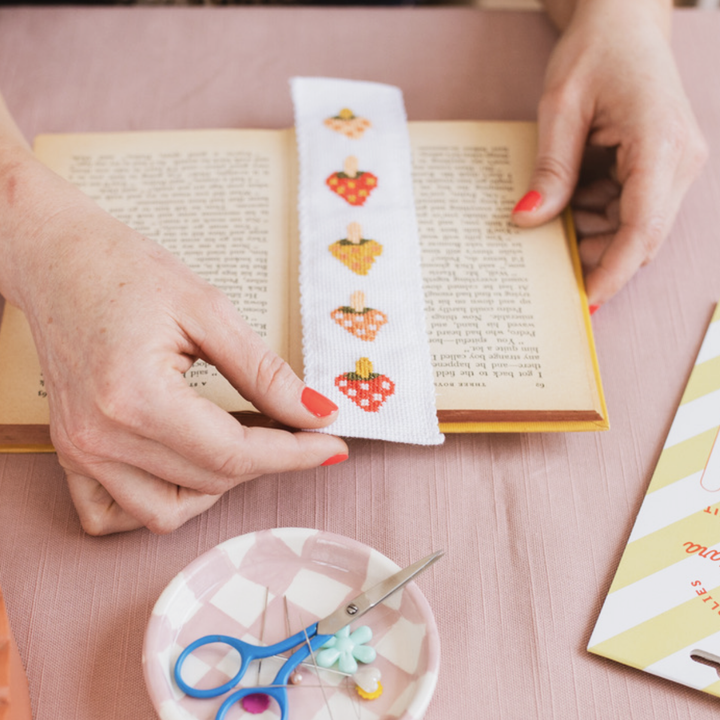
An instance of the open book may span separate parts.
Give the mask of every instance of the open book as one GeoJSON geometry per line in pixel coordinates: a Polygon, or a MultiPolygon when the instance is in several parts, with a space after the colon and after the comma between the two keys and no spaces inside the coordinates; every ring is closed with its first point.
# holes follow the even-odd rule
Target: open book
{"type": "MultiPolygon", "coordinates": [[[[420,122],[409,124],[413,155],[414,191],[422,248],[426,319],[435,374],[439,418],[443,432],[602,430],[608,425],[576,245],[568,217],[532,230],[520,230],[509,223],[511,208],[527,187],[535,152],[535,124],[505,122],[420,122]]],[[[174,252],[196,272],[225,292],[264,340],[302,375],[302,345],[297,278],[296,151],[293,130],[205,130],[104,134],[49,135],[37,137],[35,150],[42,161],[78,186],[111,214],[174,252]]],[[[49,449],[48,406],[41,373],[28,324],[19,309],[6,305],[0,332],[0,450],[49,449]]],[[[213,367],[198,361],[185,375],[190,385],[228,411],[241,416],[255,411],[213,367]]]]}

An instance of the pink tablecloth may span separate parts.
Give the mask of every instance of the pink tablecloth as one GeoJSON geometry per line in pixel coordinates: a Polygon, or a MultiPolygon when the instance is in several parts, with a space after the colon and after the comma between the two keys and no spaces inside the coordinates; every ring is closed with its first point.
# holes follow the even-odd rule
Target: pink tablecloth
{"type": "MultiPolygon", "coordinates": [[[[231,491],[211,510],[168,537],[155,537],[144,531],[96,540],[82,533],[54,455],[0,456],[0,581],[29,678],[37,720],[149,720],[155,716],[144,689],[140,661],[143,631],[153,604],[166,583],[194,557],[227,538],[258,529],[283,526],[310,526],[346,535],[373,546],[402,565],[438,546],[449,551],[446,559],[418,582],[436,612],[443,649],[441,678],[426,719],[627,718],[710,719],[720,707],[714,698],[589,655],[584,649],[645,490],[720,289],[720,197],[720,85],[720,15],[688,11],[676,15],[674,42],[685,82],[712,149],[710,164],[687,198],[671,238],[656,260],[593,319],[613,429],[606,434],[451,437],[439,450],[352,441],[350,461],[340,466],[260,479],[231,491]]],[[[326,74],[391,82],[404,88],[410,119],[532,119],[554,33],[542,15],[489,13],[462,9],[132,9],[0,9],[0,84],[24,132],[249,126],[278,127],[292,123],[286,80],[292,74],[326,74]]]]}

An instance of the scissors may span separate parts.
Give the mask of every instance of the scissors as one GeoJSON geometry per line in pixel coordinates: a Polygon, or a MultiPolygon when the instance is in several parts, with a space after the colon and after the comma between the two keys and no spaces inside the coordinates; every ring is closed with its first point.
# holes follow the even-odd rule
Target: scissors
{"type": "Polygon", "coordinates": [[[216,716],[216,720],[223,720],[230,707],[247,695],[263,693],[273,698],[279,705],[281,712],[281,720],[288,720],[287,686],[291,674],[302,662],[330,639],[338,631],[366,613],[402,587],[444,555],[444,551],[438,551],[396,573],[349,601],[328,616],[280,642],[266,646],[258,646],[228,635],[208,635],[195,640],[182,651],[174,667],[174,677],[181,690],[191,697],[200,698],[214,698],[227,692],[238,684],[253,660],[271,657],[296,648],[291,656],[287,658],[275,677],[271,685],[241,688],[230,695],[222,704],[216,716]],[[222,685],[208,689],[197,689],[187,684],[182,677],[182,667],[189,656],[200,647],[213,643],[225,644],[235,649],[240,655],[240,668],[234,677],[222,685]]]}

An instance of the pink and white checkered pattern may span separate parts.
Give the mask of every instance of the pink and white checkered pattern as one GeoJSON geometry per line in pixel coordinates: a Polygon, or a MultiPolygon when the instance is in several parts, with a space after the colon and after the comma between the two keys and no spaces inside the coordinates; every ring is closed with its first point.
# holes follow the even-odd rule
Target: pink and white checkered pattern
{"type": "MultiPolygon", "coordinates": [[[[228,540],[195,560],[170,583],[157,602],[146,632],[143,660],[146,683],[161,720],[213,720],[225,696],[208,700],[186,697],[171,678],[175,662],[184,646],[206,634],[227,634],[253,643],[274,644],[288,635],[283,596],[287,599],[291,634],[328,615],[341,604],[395,572],[399,568],[387,558],[368,547],[347,538],[310,529],[286,528],[249,534],[228,540]]],[[[305,667],[303,684],[289,689],[290,720],[354,720],[420,720],[434,691],[439,663],[439,641],[433,615],[425,598],[414,584],[410,584],[357,622],[372,627],[377,658],[373,665],[381,670],[384,693],[374,701],[360,700],[351,681],[331,672],[305,667]]],[[[236,674],[240,662],[237,653],[225,646],[211,645],[198,649],[183,666],[183,677],[188,683],[203,688],[220,685],[236,674]]],[[[271,683],[283,660],[272,658],[252,663],[238,687],[271,683]]],[[[272,701],[268,710],[252,717],[267,720],[281,716],[278,706],[272,701]]],[[[248,716],[238,704],[226,716],[230,720],[248,716]]]]}

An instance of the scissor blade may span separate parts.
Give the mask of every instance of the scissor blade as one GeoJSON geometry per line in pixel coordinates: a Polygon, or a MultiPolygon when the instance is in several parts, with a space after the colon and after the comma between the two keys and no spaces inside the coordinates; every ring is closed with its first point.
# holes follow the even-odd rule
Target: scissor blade
{"type": "Polygon", "coordinates": [[[319,622],[317,626],[317,633],[323,635],[333,635],[347,625],[360,617],[405,585],[443,556],[445,552],[441,550],[430,555],[387,578],[340,607],[330,615],[319,622]]]}

